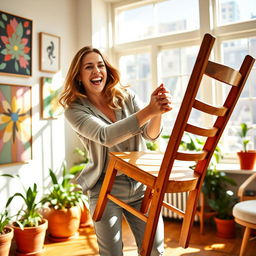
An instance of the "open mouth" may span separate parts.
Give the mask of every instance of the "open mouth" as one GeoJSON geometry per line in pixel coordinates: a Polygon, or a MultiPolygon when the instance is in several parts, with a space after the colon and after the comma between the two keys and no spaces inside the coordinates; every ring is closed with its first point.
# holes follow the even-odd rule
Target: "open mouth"
{"type": "Polygon", "coordinates": [[[93,83],[95,85],[100,85],[101,81],[102,83],[102,78],[95,78],[90,80],[92,84],[93,83]]]}

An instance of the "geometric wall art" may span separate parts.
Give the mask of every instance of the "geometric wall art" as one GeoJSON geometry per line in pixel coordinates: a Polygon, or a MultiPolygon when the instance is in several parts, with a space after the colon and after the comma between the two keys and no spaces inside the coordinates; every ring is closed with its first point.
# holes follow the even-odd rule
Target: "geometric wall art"
{"type": "Polygon", "coordinates": [[[25,163],[32,159],[32,115],[31,86],[23,85],[4,84],[0,84],[0,165],[9,165],[14,164],[25,163]]]}
{"type": "Polygon", "coordinates": [[[8,75],[21,76],[28,77],[32,75],[32,20],[20,17],[15,15],[0,11],[0,75],[8,75]]]}

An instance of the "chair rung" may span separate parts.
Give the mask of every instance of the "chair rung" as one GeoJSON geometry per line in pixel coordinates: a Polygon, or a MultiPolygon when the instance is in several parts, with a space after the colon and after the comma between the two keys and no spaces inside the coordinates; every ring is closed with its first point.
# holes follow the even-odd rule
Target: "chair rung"
{"type": "Polygon", "coordinates": [[[210,137],[214,137],[216,134],[218,130],[216,127],[208,128],[203,128],[199,127],[189,124],[187,124],[185,130],[186,131],[193,134],[201,136],[210,137]]]}
{"type": "Polygon", "coordinates": [[[148,217],[143,214],[140,212],[136,210],[132,207],[128,205],[122,201],[120,200],[116,197],[110,194],[107,194],[107,198],[117,204],[131,213],[145,222],[147,222],[148,217]]]}
{"type": "Polygon", "coordinates": [[[239,83],[242,77],[242,76],[238,71],[224,65],[219,64],[214,62],[208,61],[208,63],[206,69],[205,74],[220,81],[233,86],[238,86],[239,83]]]}
{"type": "Polygon", "coordinates": [[[195,100],[193,107],[194,108],[203,112],[213,115],[220,116],[224,116],[226,114],[227,110],[227,108],[225,107],[217,107],[210,105],[207,104],[198,100],[195,100]]]}
{"type": "Polygon", "coordinates": [[[162,205],[168,209],[183,217],[185,216],[185,212],[170,204],[166,202],[163,202],[162,205]]]}
{"type": "Polygon", "coordinates": [[[177,152],[176,158],[175,158],[176,160],[185,161],[197,161],[205,159],[205,158],[207,154],[207,152],[205,151],[198,151],[194,152],[177,152]]]}

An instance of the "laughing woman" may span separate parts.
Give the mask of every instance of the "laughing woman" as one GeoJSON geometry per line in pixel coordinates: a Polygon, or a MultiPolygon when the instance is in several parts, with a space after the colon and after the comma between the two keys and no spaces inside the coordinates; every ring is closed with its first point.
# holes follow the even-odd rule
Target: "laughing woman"
{"type": "MultiPolygon", "coordinates": [[[[95,208],[103,181],[108,161],[108,152],[113,151],[117,152],[126,151],[137,151],[146,150],[145,140],[155,140],[159,136],[161,129],[161,119],[163,114],[171,110],[171,103],[169,91],[162,85],[156,88],[151,95],[149,103],[144,108],[140,108],[136,95],[130,90],[120,85],[120,80],[118,72],[97,49],[89,47],[84,47],[75,55],[69,69],[66,79],[65,86],[60,99],[60,102],[65,109],[65,116],[89,153],[89,162],[81,173],[77,178],[77,182],[82,186],[84,192],[88,191],[90,207],[90,212],[93,213],[95,208]]],[[[122,217],[124,216],[128,222],[134,235],[138,249],[141,245],[145,226],[145,223],[136,217],[130,214],[112,202],[108,202],[102,218],[99,222],[94,222],[94,227],[101,256],[119,256],[123,255],[122,232],[122,217]]],[[[116,177],[112,193],[128,203],[139,210],[146,187],[142,184],[130,178],[123,174],[116,177]]],[[[153,249],[151,255],[157,256],[163,254],[164,248],[163,244],[164,240],[163,221],[160,217],[153,249]]]]}

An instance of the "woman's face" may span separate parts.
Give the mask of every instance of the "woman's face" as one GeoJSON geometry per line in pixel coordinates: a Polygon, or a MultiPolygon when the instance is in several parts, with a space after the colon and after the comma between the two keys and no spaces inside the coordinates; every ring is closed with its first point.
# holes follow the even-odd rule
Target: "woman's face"
{"type": "Polygon", "coordinates": [[[107,78],[107,72],[105,64],[102,58],[99,54],[95,52],[90,52],[92,53],[89,53],[83,57],[82,62],[81,68],[79,74],[79,80],[81,80],[86,92],[87,96],[92,95],[103,93],[102,92],[105,86],[107,78]]]}

